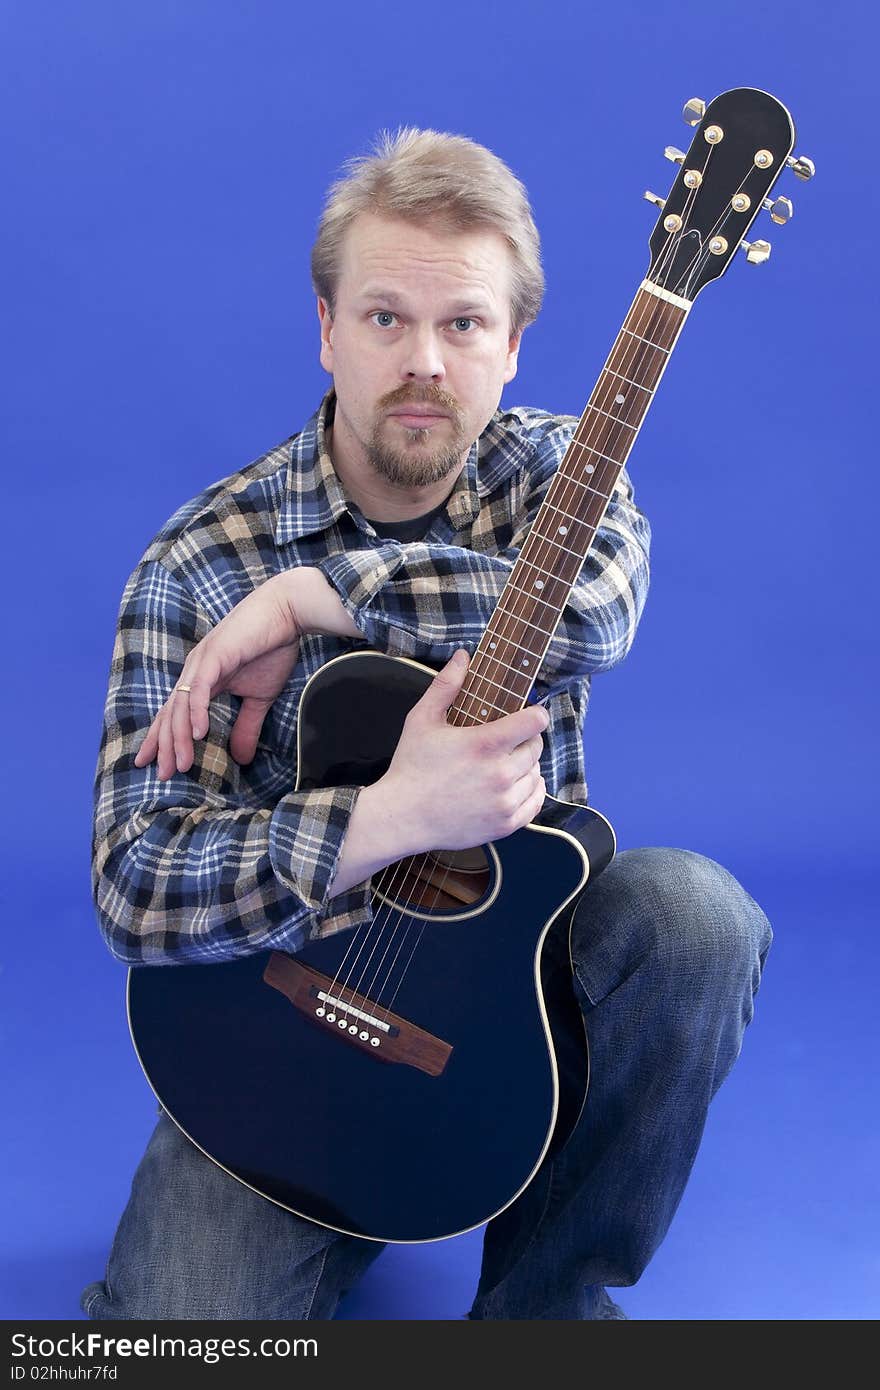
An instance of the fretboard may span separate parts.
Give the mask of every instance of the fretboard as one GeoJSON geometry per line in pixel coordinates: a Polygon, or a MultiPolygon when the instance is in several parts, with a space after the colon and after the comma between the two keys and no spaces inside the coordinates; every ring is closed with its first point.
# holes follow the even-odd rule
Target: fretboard
{"type": "Polygon", "coordinates": [[[551,482],[474,655],[460,695],[448,714],[449,722],[466,726],[488,722],[523,707],[602,519],[690,307],[686,301],[645,281],[640,287],[559,466],[551,482]]]}

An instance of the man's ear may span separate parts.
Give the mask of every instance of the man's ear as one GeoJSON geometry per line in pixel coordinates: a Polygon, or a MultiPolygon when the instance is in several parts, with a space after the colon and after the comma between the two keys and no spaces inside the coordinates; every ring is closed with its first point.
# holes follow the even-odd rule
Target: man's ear
{"type": "Polygon", "coordinates": [[[523,329],[510,336],[509,341],[507,361],[505,366],[504,383],[511,381],[516,375],[518,363],[518,355],[522,337],[523,329]]]}
{"type": "Polygon", "coordinates": [[[329,305],[326,300],[319,296],[317,300],[317,309],[320,325],[321,344],[320,349],[320,360],[321,364],[327,372],[332,374],[333,368],[333,357],[332,336],[333,320],[329,305]]]}

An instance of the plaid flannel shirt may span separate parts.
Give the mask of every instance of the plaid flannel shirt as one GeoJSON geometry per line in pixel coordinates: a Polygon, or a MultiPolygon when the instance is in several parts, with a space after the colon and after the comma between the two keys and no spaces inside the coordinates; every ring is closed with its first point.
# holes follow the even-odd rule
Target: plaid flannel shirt
{"type": "MultiPolygon", "coordinates": [[[[213,484],[176,513],[154,539],[124,587],[95,781],[92,876],[99,923],[111,953],[129,964],[216,960],[272,947],[294,952],[309,938],[371,920],[368,883],[330,898],[329,894],[358,786],[295,791],[298,704],[307,679],[330,658],[361,647],[413,658],[437,669],[462,645],[474,652],[577,421],[526,407],[498,410],[473,448],[446,504],[417,543],[382,539],[343,492],[323,441],[336,400],[331,390],[304,429],[236,474],[213,484]],[[307,634],[290,680],[268,714],[253,764],[239,767],[227,750],[239,700],[225,694],[212,701],[208,738],[196,745],[193,768],[160,783],[154,763],[139,770],[132,761],[147,728],[178,680],[188,651],[255,586],[294,565],[316,566],[325,575],[363,635],[363,642],[307,634]]],[[[648,589],[649,524],[635,506],[628,477],[623,472],[538,674],[533,697],[544,699],[551,717],[541,768],[549,792],[565,801],[587,804],[582,732],[591,674],[615,666],[632,642],[648,589]]]]}

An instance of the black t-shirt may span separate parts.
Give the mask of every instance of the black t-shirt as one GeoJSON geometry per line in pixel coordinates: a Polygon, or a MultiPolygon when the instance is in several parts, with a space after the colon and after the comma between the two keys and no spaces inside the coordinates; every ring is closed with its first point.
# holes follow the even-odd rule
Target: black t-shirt
{"type": "Polygon", "coordinates": [[[406,542],[412,542],[423,538],[435,516],[445,508],[445,500],[429,512],[418,517],[403,520],[387,522],[367,518],[379,537],[391,538],[406,542]]]}

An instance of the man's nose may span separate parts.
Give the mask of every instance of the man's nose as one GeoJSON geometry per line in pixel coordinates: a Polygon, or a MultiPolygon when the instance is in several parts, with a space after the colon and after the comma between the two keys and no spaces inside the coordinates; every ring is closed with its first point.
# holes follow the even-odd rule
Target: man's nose
{"type": "Polygon", "coordinates": [[[401,366],[401,374],[406,380],[433,381],[442,381],[445,377],[445,365],[441,341],[433,328],[427,326],[423,329],[414,329],[406,335],[401,366]]]}

